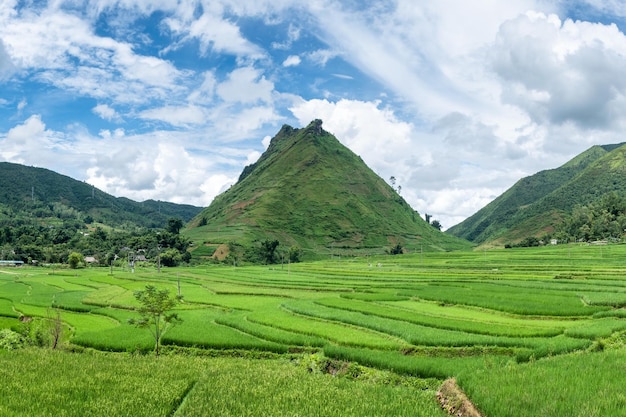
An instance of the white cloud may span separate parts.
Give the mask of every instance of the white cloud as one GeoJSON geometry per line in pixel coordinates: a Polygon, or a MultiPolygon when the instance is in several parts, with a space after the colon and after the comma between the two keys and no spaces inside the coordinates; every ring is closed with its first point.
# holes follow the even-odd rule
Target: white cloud
{"type": "Polygon", "coordinates": [[[217,83],[215,75],[212,71],[206,71],[201,75],[203,80],[201,85],[197,88],[192,91],[188,97],[188,101],[192,103],[201,104],[210,104],[213,100],[217,83]]]}
{"type": "Polygon", "coordinates": [[[327,62],[332,59],[340,55],[338,54],[340,53],[325,49],[320,49],[306,54],[307,59],[322,67],[326,66],[327,62]]]}
{"type": "MultiPolygon", "coordinates": [[[[282,123],[297,120],[304,126],[317,117],[324,120],[324,127],[363,158],[384,179],[394,174],[405,198],[421,212],[432,214],[447,227],[470,215],[524,175],[557,166],[593,144],[619,142],[626,123],[626,38],[618,26],[561,19],[571,2],[535,0],[393,0],[373,2],[270,0],[244,1],[109,0],[29,2],[0,1],[0,89],[4,88],[0,104],[4,123],[0,127],[1,157],[51,168],[80,179],[89,178],[111,193],[141,199],[152,198],[204,204],[236,179],[243,165],[256,158],[282,123]],[[83,110],[103,118],[97,135],[82,123],[83,110]],[[48,101],[77,114],[72,118],[54,120],[48,101]],[[165,16],[156,29],[137,31],[160,16],[165,16]],[[47,115],[49,128],[38,114],[21,120],[28,110],[47,115]],[[125,129],[112,130],[105,122],[124,123],[125,129]],[[65,107],[73,99],[86,108],[65,107]]],[[[620,1],[583,0],[575,2],[578,17],[593,6],[593,16],[626,15],[620,1]]]]}
{"type": "Polygon", "coordinates": [[[265,136],[262,141],[263,149],[266,150],[268,148],[272,138],[271,136],[265,136]]]}
{"type": "Polygon", "coordinates": [[[557,16],[534,13],[529,13],[502,24],[492,54],[493,68],[503,80],[502,101],[522,108],[538,124],[555,124],[574,123],[582,128],[607,129],[626,125],[626,82],[622,75],[626,69],[626,36],[613,25],[594,24],[586,22],[561,21],[557,16]]]}
{"type": "Polygon", "coordinates": [[[203,108],[192,105],[179,107],[175,106],[168,106],[141,111],[138,116],[141,118],[146,119],[156,120],[168,123],[173,126],[182,127],[192,125],[201,125],[207,123],[207,115],[203,108]]]}
{"type": "Polygon", "coordinates": [[[96,98],[109,98],[119,102],[145,102],[158,98],[163,99],[180,90],[179,80],[186,75],[168,61],[155,57],[136,54],[130,44],[109,38],[96,35],[89,22],[82,19],[78,16],[54,7],[24,10],[21,14],[0,21],[0,37],[3,41],[5,50],[18,70],[35,71],[37,79],[58,87],[96,98]]]}
{"type": "Polygon", "coordinates": [[[290,56],[284,60],[282,65],[285,67],[291,67],[300,65],[301,61],[300,57],[296,55],[292,55],[290,56]]]}
{"type": "Polygon", "coordinates": [[[118,122],[122,121],[121,116],[112,108],[106,104],[98,104],[92,109],[93,113],[105,120],[118,122]]]}
{"type": "Polygon", "coordinates": [[[0,37],[0,80],[8,79],[14,73],[16,69],[12,62],[10,55],[6,51],[4,44],[0,37]]]}
{"type": "Polygon", "coordinates": [[[224,11],[222,6],[217,2],[211,6],[205,7],[202,15],[198,19],[191,15],[178,13],[174,16],[168,18],[163,21],[172,32],[181,36],[181,43],[188,42],[195,39],[200,42],[201,53],[205,55],[211,52],[232,54],[248,60],[257,60],[265,57],[265,52],[259,47],[243,37],[237,25],[227,20],[223,16],[224,11]]]}
{"type": "Polygon", "coordinates": [[[274,89],[274,84],[263,76],[261,71],[251,67],[244,67],[236,69],[229,74],[227,79],[218,85],[216,91],[220,98],[227,102],[237,103],[252,104],[259,102],[270,103],[272,100],[272,93],[274,89]]]}
{"type": "MultiPolygon", "coordinates": [[[[0,133],[0,157],[4,160],[19,163],[29,164],[42,167],[60,167],[60,158],[68,147],[65,136],[61,133],[48,130],[40,115],[32,115],[22,123],[10,128],[4,137],[0,133]]],[[[65,172],[61,170],[58,172],[65,172]]]]}
{"type": "Polygon", "coordinates": [[[301,27],[297,26],[292,23],[290,23],[288,27],[287,35],[287,39],[283,42],[274,42],[271,44],[272,48],[282,50],[288,50],[292,48],[293,43],[299,39],[301,32],[301,27]]]}

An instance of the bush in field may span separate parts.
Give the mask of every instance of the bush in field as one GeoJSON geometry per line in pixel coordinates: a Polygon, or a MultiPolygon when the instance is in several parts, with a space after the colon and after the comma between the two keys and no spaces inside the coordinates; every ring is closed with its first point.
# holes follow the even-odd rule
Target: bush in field
{"type": "Polygon", "coordinates": [[[302,249],[297,246],[291,246],[288,251],[288,255],[290,262],[292,262],[296,263],[301,261],[302,255],[302,249]]]}
{"type": "Polygon", "coordinates": [[[0,350],[9,350],[9,351],[22,348],[25,344],[25,340],[20,334],[13,331],[9,329],[0,329],[0,350]]]}
{"type": "Polygon", "coordinates": [[[168,289],[160,290],[151,285],[146,285],[145,290],[135,291],[134,296],[141,304],[137,311],[142,317],[138,319],[133,318],[128,320],[129,323],[141,328],[149,328],[155,340],[155,353],[158,357],[161,340],[168,328],[183,321],[179,318],[177,313],[170,313],[169,311],[174,308],[180,299],[180,297],[170,297],[168,289]]]}
{"type": "Polygon", "coordinates": [[[84,262],[84,260],[83,255],[77,252],[71,252],[68,258],[68,263],[70,267],[70,268],[74,269],[78,268],[79,265],[84,262]]]}
{"type": "Polygon", "coordinates": [[[170,267],[174,267],[179,265],[183,261],[183,257],[179,251],[175,249],[168,249],[160,255],[160,261],[163,266],[170,267]]]}

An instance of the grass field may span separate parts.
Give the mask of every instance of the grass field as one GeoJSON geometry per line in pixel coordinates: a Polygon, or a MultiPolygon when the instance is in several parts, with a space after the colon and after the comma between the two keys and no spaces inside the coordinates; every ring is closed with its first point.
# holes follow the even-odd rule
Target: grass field
{"type": "MultiPolygon", "coordinates": [[[[66,343],[103,351],[126,352],[150,352],[154,345],[149,332],[126,324],[128,318],[135,317],[133,292],[151,284],[176,294],[179,289],[185,300],[177,309],[184,322],[167,332],[163,340],[167,350],[188,349],[213,355],[275,355],[289,357],[295,352],[319,352],[330,358],[353,362],[407,377],[444,379],[453,376],[487,416],[549,415],[553,416],[594,415],[626,416],[624,397],[618,394],[626,381],[619,374],[626,355],[621,343],[613,343],[626,328],[626,245],[599,246],[573,245],[524,249],[341,258],[302,264],[244,267],[210,265],[176,269],[114,270],[93,268],[74,271],[39,268],[4,269],[0,275],[0,327],[21,327],[17,317],[25,315],[44,321],[52,307],[58,309],[67,328],[66,343]],[[564,389],[554,390],[557,379],[564,389]],[[554,392],[554,397],[540,394],[554,392]]],[[[201,402],[215,394],[209,384],[183,382],[178,389],[201,402]]],[[[252,363],[233,361],[231,367],[268,366],[268,373],[277,363],[260,361],[252,363]]],[[[296,390],[298,377],[286,377],[282,370],[272,377],[285,377],[286,391],[296,390]]],[[[427,411],[434,403],[433,391],[419,397],[427,411]]],[[[229,395],[226,381],[224,391],[214,398],[215,402],[229,395]]],[[[207,377],[197,374],[182,380],[202,381],[207,377]]],[[[181,395],[179,391],[164,401],[171,405],[181,395]]],[[[180,407],[176,415],[199,415],[180,407]]],[[[359,383],[351,381],[349,390],[363,389],[359,383]]],[[[271,415],[309,415],[275,411],[271,415]]],[[[80,355],[69,355],[70,360],[89,360],[80,355]]],[[[200,360],[175,356],[166,360],[200,360]]],[[[355,415],[367,412],[354,405],[355,415]]],[[[154,415],[172,415],[167,412],[154,411],[154,415]]],[[[404,415],[395,410],[384,415],[404,415]]],[[[330,409],[324,415],[340,415],[330,409]]]]}

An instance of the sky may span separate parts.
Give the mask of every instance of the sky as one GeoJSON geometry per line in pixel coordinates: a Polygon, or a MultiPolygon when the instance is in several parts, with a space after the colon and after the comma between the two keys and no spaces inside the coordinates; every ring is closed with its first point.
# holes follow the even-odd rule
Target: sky
{"type": "Polygon", "coordinates": [[[299,129],[316,119],[387,182],[393,175],[404,199],[423,216],[428,212],[447,229],[475,213],[525,176],[561,165],[593,145],[626,142],[626,3],[619,0],[51,0],[1,0],[0,5],[0,160],[46,168],[88,183],[108,193],[141,201],[149,199],[205,206],[234,183],[245,166],[256,161],[284,123],[299,129]]]}

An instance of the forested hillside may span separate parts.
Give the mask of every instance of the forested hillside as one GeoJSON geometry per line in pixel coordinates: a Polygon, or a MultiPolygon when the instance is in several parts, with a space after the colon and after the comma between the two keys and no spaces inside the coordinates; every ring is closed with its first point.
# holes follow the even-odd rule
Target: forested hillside
{"type": "Polygon", "coordinates": [[[178,234],[184,223],[200,211],[199,207],[154,201],[136,202],[126,198],[117,198],[103,192],[90,185],[45,169],[3,162],[0,165],[0,258],[30,262],[59,263],[66,262],[70,253],[75,252],[84,257],[94,257],[98,263],[107,264],[113,259],[127,257],[129,252],[137,253],[140,249],[142,258],[156,259],[158,248],[175,249],[179,254],[181,260],[186,257],[187,241],[178,234]]]}
{"type": "Polygon", "coordinates": [[[495,200],[461,223],[448,229],[448,233],[464,238],[476,243],[485,243],[502,244],[519,242],[530,237],[539,238],[550,236],[563,230],[563,226],[576,207],[598,203],[607,194],[616,192],[621,195],[626,193],[626,147],[621,144],[595,146],[587,150],[559,168],[543,171],[522,179],[495,200]]]}

